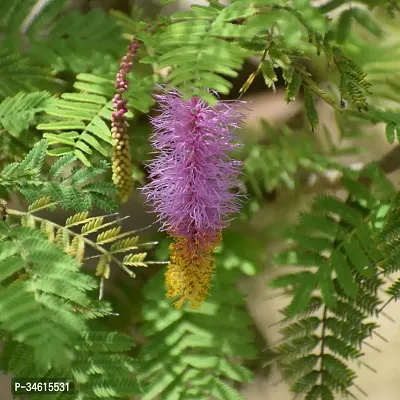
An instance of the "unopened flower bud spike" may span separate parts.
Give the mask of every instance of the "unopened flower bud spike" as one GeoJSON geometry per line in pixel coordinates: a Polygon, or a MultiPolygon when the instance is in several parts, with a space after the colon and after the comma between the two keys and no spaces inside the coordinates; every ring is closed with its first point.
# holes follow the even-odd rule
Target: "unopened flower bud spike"
{"type": "Polygon", "coordinates": [[[112,178],[114,183],[119,189],[120,199],[121,203],[125,203],[128,199],[132,191],[133,187],[131,168],[132,167],[129,140],[127,132],[127,124],[125,115],[128,111],[127,106],[127,100],[123,99],[123,93],[128,89],[129,83],[126,76],[131,70],[133,63],[133,59],[139,47],[139,42],[133,38],[127,49],[127,53],[122,59],[120,65],[120,69],[116,77],[115,86],[117,92],[113,99],[112,127],[111,131],[114,142],[112,158],[112,170],[113,174],[112,178]]]}

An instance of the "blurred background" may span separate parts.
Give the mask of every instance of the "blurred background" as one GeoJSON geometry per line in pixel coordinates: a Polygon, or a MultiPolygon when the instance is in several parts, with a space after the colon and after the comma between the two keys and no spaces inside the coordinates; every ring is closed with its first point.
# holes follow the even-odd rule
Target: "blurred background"
{"type": "MultiPolygon", "coordinates": [[[[240,252],[243,238],[247,238],[255,256],[244,255],[246,271],[236,284],[245,295],[247,310],[254,320],[258,343],[263,357],[254,367],[256,380],[242,388],[241,392],[246,400],[288,400],[293,399],[275,364],[269,365],[269,348],[280,341],[277,323],[280,318],[279,310],[287,304],[287,299],[278,295],[268,288],[268,281],[281,271],[271,265],[271,255],[285,246],[280,237],[284,228],[295,222],[299,211],[305,210],[315,195],[324,192],[336,193],[341,196],[340,188],[335,188],[336,174],[326,175],[323,181],[308,171],[296,167],[296,183],[284,174],[284,166],[279,165],[276,169],[270,168],[253,189],[256,193],[250,193],[250,199],[245,207],[248,218],[235,220],[229,234],[233,237],[231,245],[240,252]],[[280,174],[280,179],[273,183],[274,175],[280,174]]],[[[395,147],[387,143],[383,125],[362,126],[363,135],[356,135],[357,127],[351,127],[353,135],[343,135],[344,128],[338,124],[336,112],[323,102],[316,103],[321,123],[313,134],[307,126],[301,99],[288,104],[284,101],[285,89],[279,75],[275,91],[266,88],[263,80],[260,76],[253,83],[243,99],[250,102],[247,121],[242,134],[244,142],[265,142],[288,132],[295,153],[298,141],[309,140],[322,151],[328,147],[325,134],[327,129],[338,150],[356,148],[363,151],[338,153],[336,159],[344,165],[358,167],[369,161],[378,159],[395,147]]],[[[363,366],[357,369],[359,376],[356,382],[368,395],[370,400],[400,400],[400,321],[397,317],[399,304],[390,304],[385,311],[390,318],[380,318],[381,328],[379,332],[387,341],[375,337],[369,341],[370,347],[365,347],[366,356],[364,361],[374,368],[376,372],[363,366]]],[[[139,272],[137,280],[129,280],[123,272],[116,271],[105,289],[105,297],[113,302],[118,309],[131,310],[122,318],[110,320],[110,325],[128,332],[134,336],[139,344],[146,340],[134,326],[141,320],[138,305],[142,300],[140,288],[159,267],[152,267],[139,272]]],[[[136,5],[143,9],[143,15],[150,17],[160,14],[161,8],[158,1],[142,0],[133,1],[121,0],[69,0],[69,7],[85,13],[92,9],[117,10],[133,16],[136,5]]],[[[153,224],[155,220],[144,205],[139,192],[135,191],[130,201],[120,209],[121,216],[130,215],[129,221],[124,221],[124,227],[128,230],[141,228],[153,224]]],[[[167,243],[154,224],[142,234],[142,241],[159,240],[161,245],[157,251],[157,258],[167,257],[167,243]]],[[[259,60],[255,59],[248,61],[238,77],[233,83],[231,98],[237,98],[240,87],[257,67],[259,60]]],[[[307,66],[323,87],[327,74],[327,66],[322,60],[318,63],[314,61],[307,66]]],[[[206,4],[205,1],[179,0],[164,7],[162,12],[167,14],[188,8],[191,3],[206,4]]],[[[246,160],[249,171],[260,180],[259,171],[250,169],[268,154],[255,147],[251,158],[246,160]]],[[[6,400],[11,399],[9,376],[0,376],[0,398],[6,400]]],[[[148,134],[147,117],[143,115],[135,126],[148,134]]],[[[389,40],[393,44],[400,43],[400,31],[393,28],[389,40]]],[[[9,207],[23,210],[26,205],[14,197],[9,207]]],[[[67,214],[60,213],[51,217],[55,221],[64,221],[67,214]]],[[[137,169],[138,181],[144,180],[144,170],[137,169]]],[[[391,178],[398,185],[400,177],[399,173],[392,173],[391,178]]],[[[37,1],[38,9],[53,0],[37,1]]],[[[148,151],[147,146],[137,145],[136,151],[148,151]]]]}

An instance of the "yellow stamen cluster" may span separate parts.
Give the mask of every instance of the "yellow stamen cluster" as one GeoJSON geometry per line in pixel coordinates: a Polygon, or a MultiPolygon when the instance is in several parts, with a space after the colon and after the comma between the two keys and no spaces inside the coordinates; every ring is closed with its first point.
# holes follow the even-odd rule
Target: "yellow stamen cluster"
{"type": "MultiPolygon", "coordinates": [[[[113,159],[112,166],[113,175],[112,178],[114,183],[119,189],[120,199],[121,203],[125,203],[128,199],[132,191],[133,187],[132,176],[131,178],[132,171],[129,142],[129,138],[125,133],[121,136],[116,138],[116,144],[113,148],[112,161],[113,159]]],[[[118,135],[118,133],[115,135],[113,131],[113,137],[118,135]]]]}
{"type": "Polygon", "coordinates": [[[171,260],[166,273],[167,296],[171,298],[179,298],[174,304],[176,308],[180,308],[188,300],[193,309],[198,309],[207,296],[210,284],[213,269],[215,268],[215,261],[213,255],[215,248],[219,245],[221,238],[221,233],[214,235],[204,235],[199,239],[193,241],[184,237],[175,237],[175,243],[170,245],[171,256],[171,260]]]}

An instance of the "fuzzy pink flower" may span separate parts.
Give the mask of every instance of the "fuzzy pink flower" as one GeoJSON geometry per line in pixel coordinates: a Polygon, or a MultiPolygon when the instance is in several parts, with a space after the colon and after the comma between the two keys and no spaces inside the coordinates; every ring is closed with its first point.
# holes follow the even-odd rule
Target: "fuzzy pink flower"
{"type": "Polygon", "coordinates": [[[234,143],[231,131],[237,128],[244,115],[237,110],[238,103],[218,102],[214,108],[198,98],[193,98],[185,102],[176,89],[169,93],[155,96],[161,107],[161,114],[151,120],[155,133],[152,138],[153,147],[160,153],[151,164],[149,176],[151,182],[143,189],[148,201],[158,215],[163,228],[173,234],[190,238],[197,234],[217,232],[226,226],[228,216],[239,211],[238,188],[240,184],[238,179],[241,163],[230,158],[229,153],[237,148],[238,144],[234,143]]]}
{"type": "Polygon", "coordinates": [[[167,275],[170,297],[181,296],[179,307],[186,298],[195,306],[204,299],[207,292],[213,266],[210,255],[219,242],[220,232],[229,223],[229,217],[240,210],[239,194],[241,163],[230,158],[229,153],[238,147],[233,138],[232,131],[237,129],[244,116],[238,109],[239,102],[218,102],[214,108],[196,96],[185,102],[180,93],[175,89],[170,92],[154,96],[160,105],[161,113],[150,121],[155,131],[151,142],[158,155],[149,166],[149,175],[150,183],[143,188],[147,201],[158,215],[162,230],[167,230],[176,240],[176,244],[172,245],[171,263],[167,275]]]}

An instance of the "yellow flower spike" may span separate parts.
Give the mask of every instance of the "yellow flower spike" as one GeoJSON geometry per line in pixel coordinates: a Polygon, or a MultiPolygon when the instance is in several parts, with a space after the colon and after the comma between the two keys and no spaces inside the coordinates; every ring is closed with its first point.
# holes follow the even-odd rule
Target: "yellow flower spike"
{"type": "Polygon", "coordinates": [[[212,273],[215,267],[215,261],[213,255],[215,248],[219,245],[221,238],[221,233],[215,235],[205,235],[199,240],[197,239],[193,241],[184,237],[175,237],[175,243],[170,245],[171,256],[169,265],[166,273],[167,297],[172,298],[179,298],[174,304],[176,308],[180,308],[188,300],[193,309],[198,309],[207,297],[211,279],[212,273]]]}

